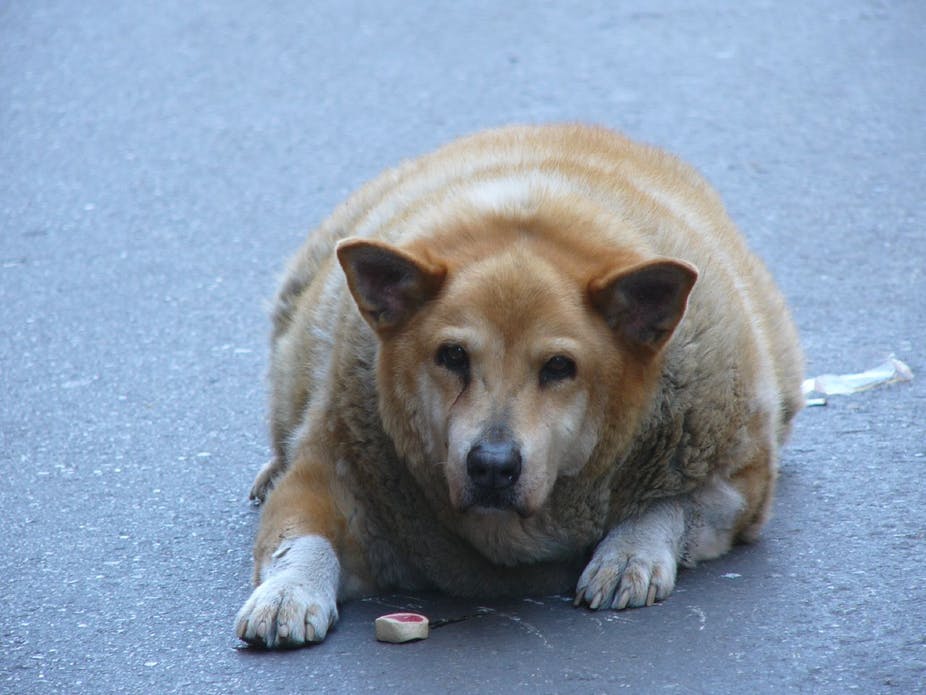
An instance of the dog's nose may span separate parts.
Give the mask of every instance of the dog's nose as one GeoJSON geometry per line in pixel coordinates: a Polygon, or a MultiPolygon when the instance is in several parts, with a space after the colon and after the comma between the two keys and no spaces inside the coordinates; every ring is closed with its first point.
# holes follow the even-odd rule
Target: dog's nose
{"type": "Polygon", "coordinates": [[[491,489],[501,489],[509,487],[515,484],[520,476],[521,468],[521,456],[519,450],[512,442],[482,442],[472,447],[467,456],[467,472],[470,478],[477,487],[491,489]]]}

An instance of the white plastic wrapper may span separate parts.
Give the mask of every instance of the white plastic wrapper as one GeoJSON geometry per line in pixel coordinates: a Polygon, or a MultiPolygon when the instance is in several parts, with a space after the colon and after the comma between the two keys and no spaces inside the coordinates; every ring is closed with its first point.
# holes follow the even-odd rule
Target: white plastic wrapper
{"type": "Polygon", "coordinates": [[[860,373],[838,375],[832,374],[826,374],[807,379],[803,383],[802,388],[807,406],[825,405],[826,399],[821,396],[834,395],[847,395],[892,383],[909,381],[913,379],[913,373],[909,366],[892,356],[883,363],[873,368],[860,373]]]}

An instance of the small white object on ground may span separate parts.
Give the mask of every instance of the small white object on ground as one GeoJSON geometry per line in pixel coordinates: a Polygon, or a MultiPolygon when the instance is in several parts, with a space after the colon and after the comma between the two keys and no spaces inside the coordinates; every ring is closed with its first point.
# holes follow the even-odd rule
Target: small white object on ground
{"type": "Polygon", "coordinates": [[[429,634],[429,620],[424,616],[416,613],[400,612],[382,616],[376,619],[375,624],[376,639],[383,642],[400,643],[420,639],[426,639],[429,634]]]}
{"type": "Polygon", "coordinates": [[[825,398],[813,397],[813,394],[824,395],[846,395],[866,390],[877,386],[913,380],[913,373],[909,366],[892,356],[882,364],[861,373],[840,375],[826,374],[807,379],[803,382],[802,389],[806,399],[806,405],[825,405],[825,398]]]}

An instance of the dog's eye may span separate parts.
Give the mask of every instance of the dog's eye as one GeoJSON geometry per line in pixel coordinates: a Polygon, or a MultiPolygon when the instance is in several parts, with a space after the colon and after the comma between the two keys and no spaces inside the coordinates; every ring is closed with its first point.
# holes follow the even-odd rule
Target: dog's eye
{"type": "Polygon", "coordinates": [[[457,344],[447,344],[440,347],[436,356],[436,362],[443,367],[459,375],[464,376],[468,373],[469,365],[469,358],[465,349],[461,346],[457,344]]]}
{"type": "Polygon", "coordinates": [[[548,360],[541,369],[540,374],[540,385],[544,386],[552,382],[574,378],[576,374],[576,363],[571,359],[561,355],[556,355],[548,360]]]}

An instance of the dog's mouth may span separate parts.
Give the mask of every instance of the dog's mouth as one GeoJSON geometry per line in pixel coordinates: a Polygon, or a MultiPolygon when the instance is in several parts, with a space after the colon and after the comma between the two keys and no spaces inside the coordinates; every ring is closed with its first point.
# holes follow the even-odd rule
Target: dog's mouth
{"type": "Polygon", "coordinates": [[[513,488],[497,489],[487,489],[474,486],[466,491],[459,505],[459,511],[463,513],[516,512],[521,518],[527,518],[533,514],[533,510],[529,509],[513,488]]]}

